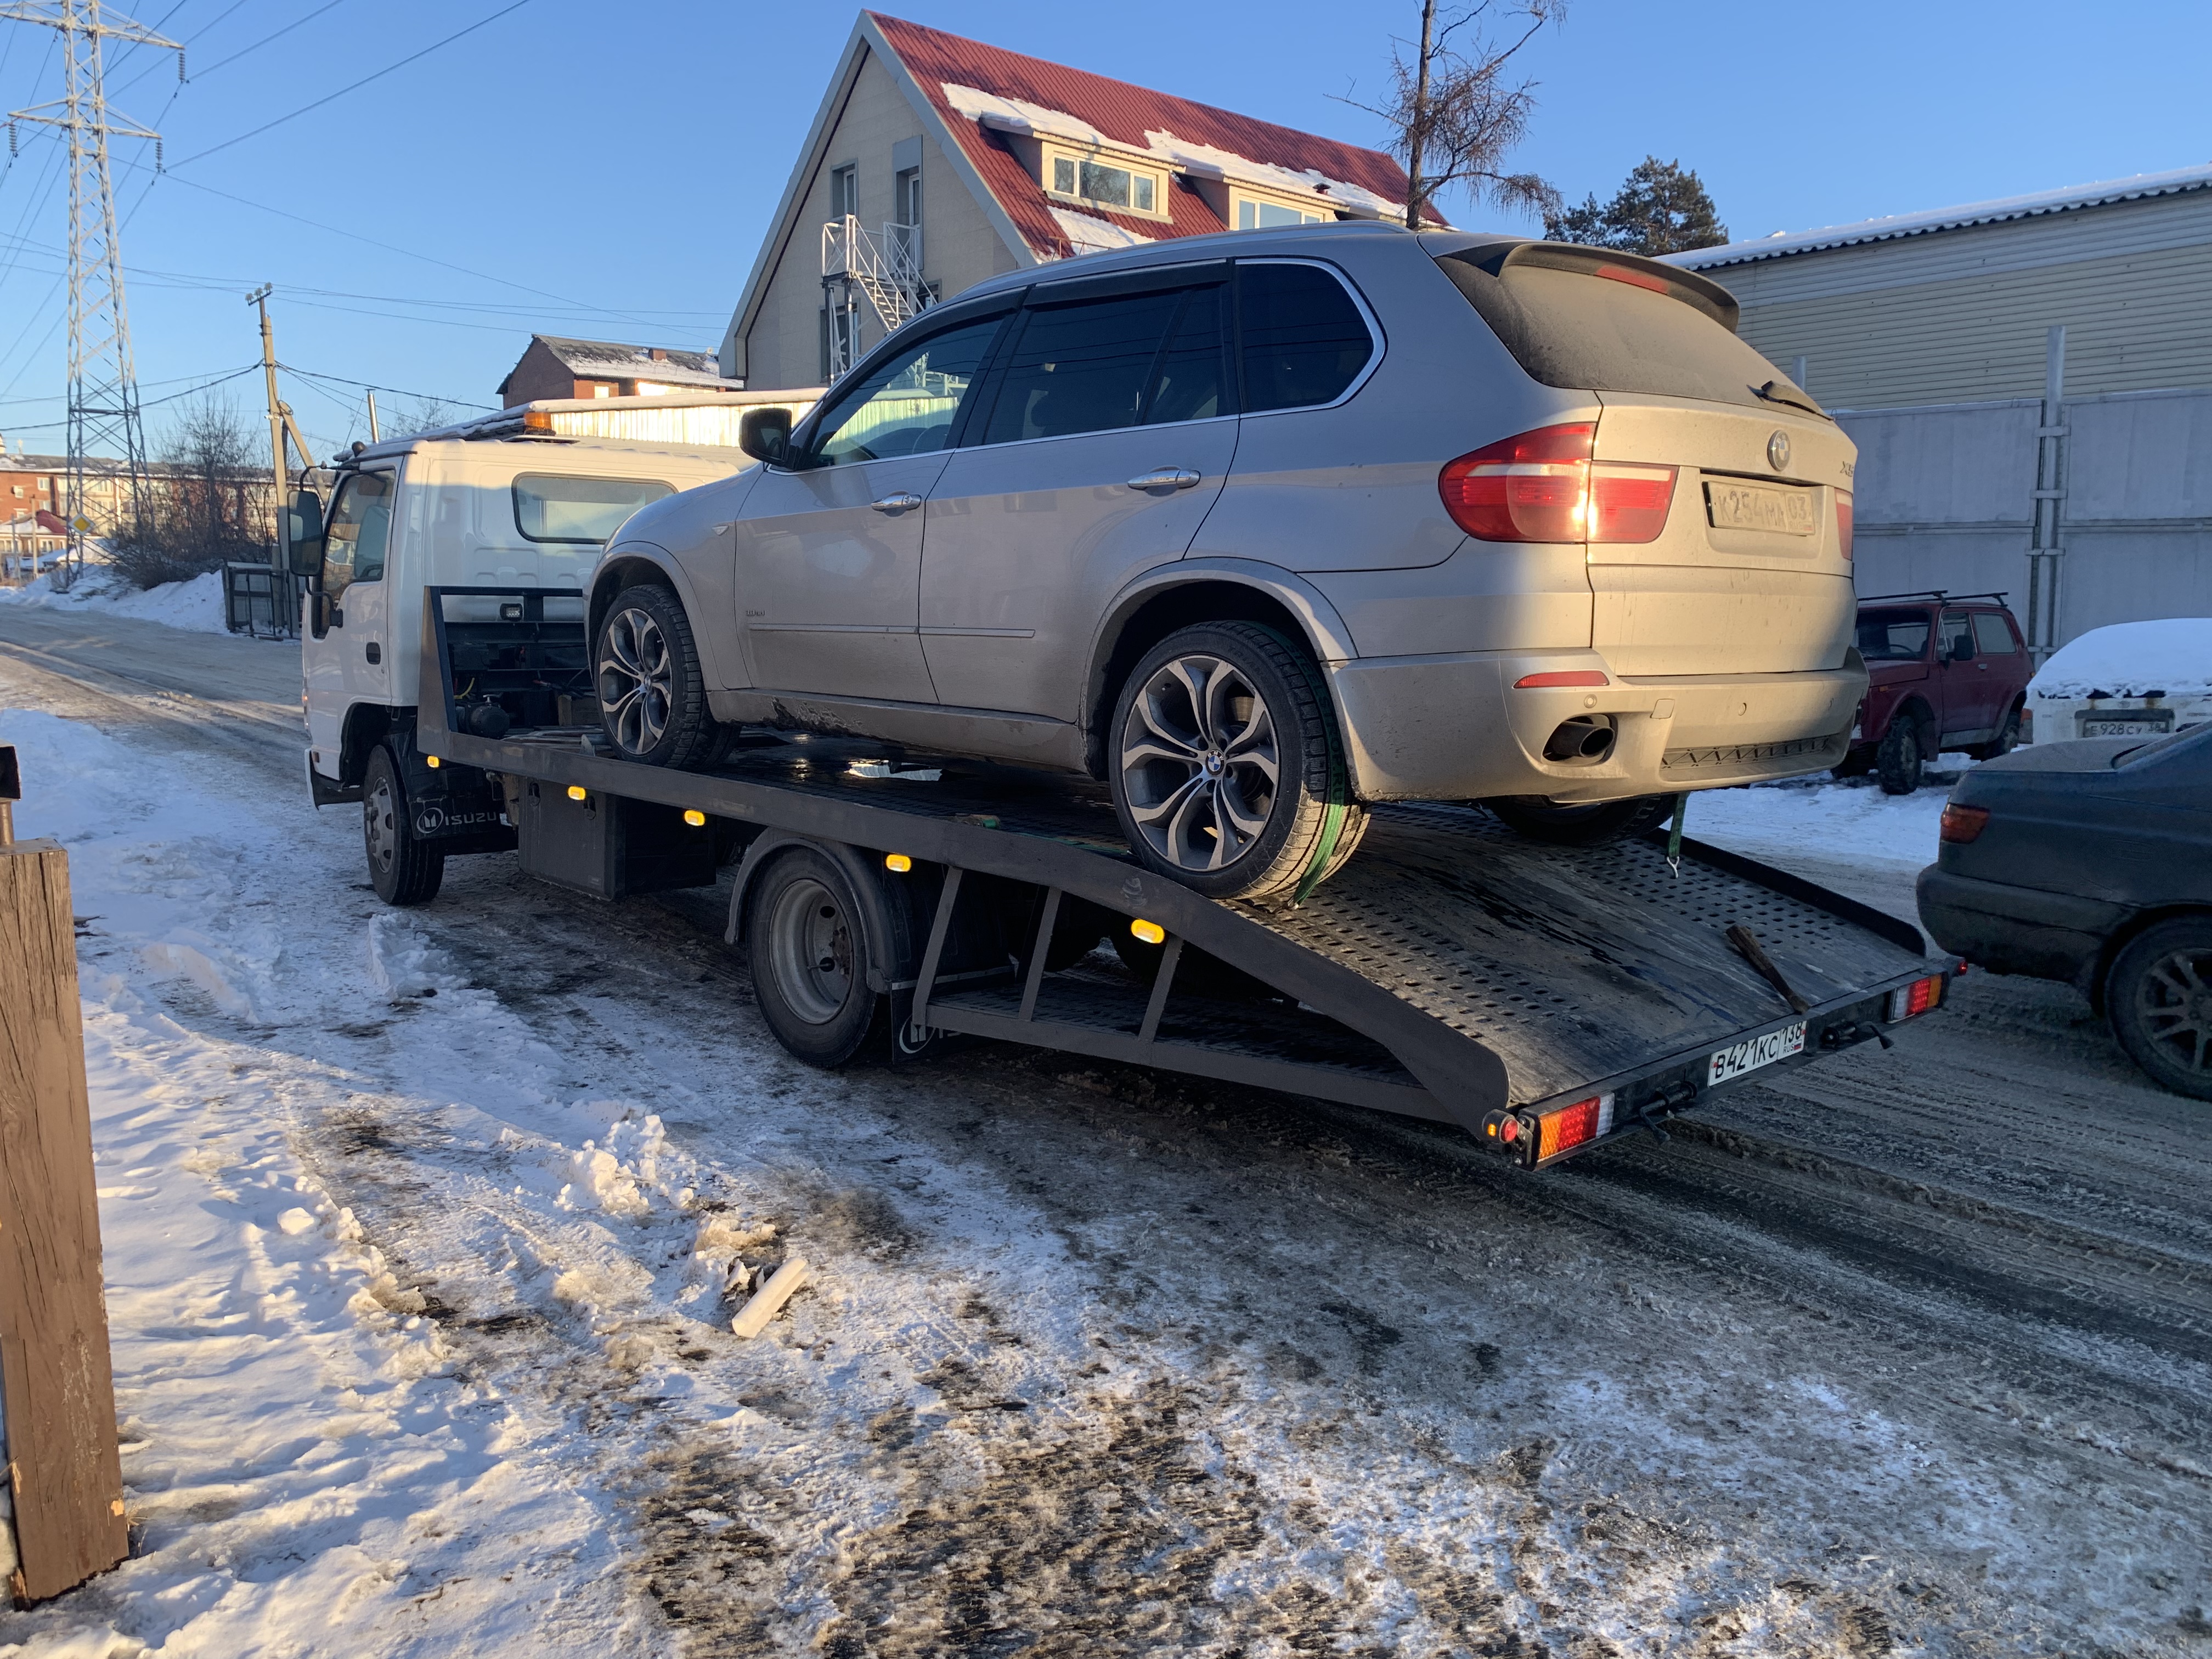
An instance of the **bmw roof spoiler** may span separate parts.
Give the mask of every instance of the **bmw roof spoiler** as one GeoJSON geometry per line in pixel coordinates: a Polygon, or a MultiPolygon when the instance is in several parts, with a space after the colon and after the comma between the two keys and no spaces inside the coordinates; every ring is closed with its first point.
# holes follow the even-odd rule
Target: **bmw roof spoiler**
{"type": "Polygon", "coordinates": [[[1459,260],[1498,277],[1510,266],[1532,266],[1569,270],[1620,281],[1680,301],[1705,313],[1733,332],[1739,327],[1740,307],[1731,291],[1702,275],[1636,254],[1582,246],[1498,236],[1444,236],[1431,234],[1423,236],[1433,257],[1459,260]]]}

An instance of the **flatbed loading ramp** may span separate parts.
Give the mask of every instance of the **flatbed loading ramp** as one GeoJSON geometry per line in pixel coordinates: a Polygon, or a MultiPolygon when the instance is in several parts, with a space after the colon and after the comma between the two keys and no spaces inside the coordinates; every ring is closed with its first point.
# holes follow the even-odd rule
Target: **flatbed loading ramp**
{"type": "MultiPolygon", "coordinates": [[[[715,844],[745,846],[732,892],[729,939],[738,942],[757,872],[787,848],[830,849],[854,886],[869,987],[885,997],[905,1049],[952,1031],[1151,1066],[1455,1123],[1533,1168],[1680,1110],[1752,1070],[1805,1064],[1940,1005],[1955,963],[1928,956],[1916,927],[1778,870],[1686,838],[1670,864],[1664,836],[1595,849],[1531,844],[1476,806],[1390,806],[1376,811],[1358,854],[1302,905],[1280,910],[1208,899],[1133,862],[1103,785],[981,764],[884,763],[880,743],[758,733],[714,772],[680,772],[611,759],[595,751],[596,727],[536,726],[481,733],[588,689],[581,620],[546,620],[540,595],[472,586],[426,590],[423,696],[406,766],[410,811],[481,821],[455,805],[497,801],[532,872],[605,895],[716,882],[715,844]],[[1160,945],[1148,975],[1094,950],[1103,933],[1125,927],[1160,945]]],[[[482,834],[454,848],[513,843],[482,834]]]]}

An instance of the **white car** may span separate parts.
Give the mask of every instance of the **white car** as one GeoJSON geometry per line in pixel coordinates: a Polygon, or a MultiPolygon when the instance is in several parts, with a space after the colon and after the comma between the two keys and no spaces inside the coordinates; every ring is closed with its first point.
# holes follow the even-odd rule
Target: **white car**
{"type": "Polygon", "coordinates": [[[2153,620],[2107,625],[2082,634],[2051,654],[2029,684],[2027,708],[2030,718],[2024,737],[2041,744],[2089,738],[2164,734],[2212,720],[2212,617],[2153,620]]]}

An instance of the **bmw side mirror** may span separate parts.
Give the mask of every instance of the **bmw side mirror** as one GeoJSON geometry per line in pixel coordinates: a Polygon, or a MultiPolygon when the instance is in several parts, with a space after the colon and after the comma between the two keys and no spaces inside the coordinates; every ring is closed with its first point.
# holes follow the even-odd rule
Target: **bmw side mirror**
{"type": "Polygon", "coordinates": [[[747,410],[741,416],[738,447],[748,456],[772,465],[787,465],[791,451],[792,421],[790,410],[778,407],[765,407],[747,410]]]}
{"type": "Polygon", "coordinates": [[[325,546],[321,502],[312,490],[298,490],[279,514],[288,568],[294,575],[313,576],[320,572],[325,546]]]}

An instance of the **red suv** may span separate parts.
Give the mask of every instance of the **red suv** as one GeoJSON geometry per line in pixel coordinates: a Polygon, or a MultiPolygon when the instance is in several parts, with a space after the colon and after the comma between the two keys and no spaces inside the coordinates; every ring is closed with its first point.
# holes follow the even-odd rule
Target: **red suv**
{"type": "Polygon", "coordinates": [[[2033,671],[2021,632],[2000,593],[1955,596],[1939,591],[1862,598],[1856,620],[1856,646],[1869,669],[1869,684],[1845,758],[1833,770],[1841,778],[1875,770],[1885,792],[1908,794],[1920,785],[1924,762],[1942,751],[1961,751],[1982,760],[2006,753],[2020,741],[2023,701],[2033,671]]]}

